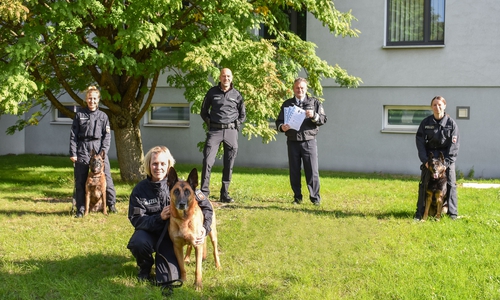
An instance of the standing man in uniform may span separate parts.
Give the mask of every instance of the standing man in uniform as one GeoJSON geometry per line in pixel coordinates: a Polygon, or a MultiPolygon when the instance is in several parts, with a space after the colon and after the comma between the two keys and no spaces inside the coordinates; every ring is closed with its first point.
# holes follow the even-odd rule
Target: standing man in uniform
{"type": "Polygon", "coordinates": [[[220,192],[220,202],[230,203],[235,201],[229,195],[228,191],[232,175],[233,166],[237,155],[238,145],[238,134],[241,124],[245,121],[246,115],[245,107],[243,99],[239,91],[234,88],[232,83],[233,77],[231,70],[227,68],[223,68],[220,73],[218,85],[211,88],[207,93],[204,99],[201,109],[201,117],[207,125],[208,129],[203,153],[204,157],[201,178],[201,190],[207,197],[211,193],[209,189],[211,170],[215,160],[220,144],[223,143],[224,152],[223,159],[223,165],[222,186],[220,192]]]}
{"type": "Polygon", "coordinates": [[[116,193],[110,171],[110,166],[108,156],[110,145],[111,134],[108,117],[105,113],[99,110],[98,106],[100,99],[100,91],[94,86],[89,86],[86,92],[86,100],[87,106],[76,113],[71,129],[70,136],[70,158],[74,165],[75,191],[76,213],[75,217],[79,218],[83,217],[85,210],[85,187],[89,171],[90,154],[92,149],[97,153],[105,150],[105,166],[104,170],[107,184],[106,193],[106,202],[110,212],[117,213],[115,205],[116,201],[116,193]]]}
{"type": "Polygon", "coordinates": [[[302,204],[301,179],[301,165],[303,162],[305,173],[307,186],[309,191],[309,199],[315,205],[320,205],[320,186],[318,164],[317,145],[316,136],[319,131],[319,127],[327,122],[327,118],[322,105],[317,99],[307,95],[307,83],[306,79],[300,77],[295,79],[293,87],[294,97],[287,100],[282,104],[280,112],[276,122],[276,127],[280,132],[284,132],[287,137],[287,141],[290,183],[294,194],[293,204],[302,204]],[[285,107],[297,106],[305,110],[306,117],[298,130],[291,129],[289,125],[284,123],[284,113],[285,107]]]}

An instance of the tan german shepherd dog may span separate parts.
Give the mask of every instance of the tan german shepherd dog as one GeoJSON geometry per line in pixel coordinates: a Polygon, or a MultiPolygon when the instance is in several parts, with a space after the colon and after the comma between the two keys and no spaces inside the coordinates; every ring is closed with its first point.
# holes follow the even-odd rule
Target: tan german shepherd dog
{"type": "Polygon", "coordinates": [[[91,155],[89,166],[89,172],[86,184],[85,212],[84,215],[87,216],[90,211],[101,211],[102,209],[103,214],[107,215],[106,200],[106,180],[104,170],[105,151],[103,149],[98,155],[92,148],[91,155]]]}
{"type": "MultiPolygon", "coordinates": [[[[185,261],[189,262],[189,250],[185,258],[183,256],[183,250],[184,244],[195,248],[196,261],[195,278],[195,289],[199,291],[202,289],[202,261],[207,257],[207,247],[206,242],[202,245],[195,245],[195,240],[202,230],[204,219],[203,213],[196,200],[195,191],[198,184],[198,176],[197,171],[194,167],[190,173],[187,181],[179,180],[175,169],[171,166],[168,172],[167,180],[170,191],[170,221],[168,231],[174,247],[174,251],[180,268],[180,276],[182,281],[186,282],[186,276],[185,261]]],[[[217,236],[215,211],[212,218],[210,237],[212,242],[215,265],[216,269],[220,270],[220,263],[217,245],[217,236]]]]}

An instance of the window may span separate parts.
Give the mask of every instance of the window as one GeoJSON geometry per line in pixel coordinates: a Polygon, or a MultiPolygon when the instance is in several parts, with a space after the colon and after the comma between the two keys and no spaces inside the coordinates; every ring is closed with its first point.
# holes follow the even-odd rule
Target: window
{"type": "Polygon", "coordinates": [[[189,104],[187,103],[183,104],[179,103],[180,104],[153,104],[148,110],[145,120],[145,126],[168,126],[187,127],[189,126],[190,116],[189,104]]]}
{"type": "Polygon", "coordinates": [[[384,113],[383,132],[407,132],[414,133],[417,129],[423,119],[428,116],[433,114],[432,109],[428,106],[384,106],[384,113]]]}
{"type": "MultiPolygon", "coordinates": [[[[307,11],[302,11],[298,12],[290,8],[282,10],[288,17],[289,23],[289,30],[294,33],[298,36],[304,41],[306,41],[306,27],[307,21],[306,17],[307,15],[307,11]]],[[[275,37],[270,34],[265,26],[262,26],[259,32],[260,36],[266,39],[272,39],[275,37]]]]}
{"type": "MultiPolygon", "coordinates": [[[[72,123],[72,119],[64,114],[58,109],[54,107],[53,112],[53,122],[51,123],[59,123],[63,124],[72,123]]],[[[64,107],[71,111],[76,112],[77,112],[80,107],[80,106],[76,104],[66,103],[61,103],[65,106],[64,107]]]]}
{"type": "Polygon", "coordinates": [[[432,45],[444,45],[445,15],[445,0],[387,0],[387,35],[386,46],[432,45]]]}

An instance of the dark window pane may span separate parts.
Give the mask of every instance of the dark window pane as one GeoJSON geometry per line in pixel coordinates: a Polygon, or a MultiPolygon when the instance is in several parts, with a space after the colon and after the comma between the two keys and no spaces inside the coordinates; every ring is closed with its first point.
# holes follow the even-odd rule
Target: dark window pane
{"type": "MultiPolygon", "coordinates": [[[[57,108],[57,116],[58,120],[60,118],[69,118],[71,117],[67,116],[59,110],[57,108]]],[[[76,112],[78,106],[72,105],[65,105],[64,107],[71,111],[76,112]]]]}
{"type": "Polygon", "coordinates": [[[179,107],[159,106],[153,106],[151,112],[151,120],[157,120],[162,121],[166,120],[171,121],[189,121],[189,107],[179,107]]]}
{"type": "Polygon", "coordinates": [[[440,41],[444,40],[444,25],[445,21],[444,16],[444,0],[431,0],[431,13],[430,36],[430,41],[440,41]]]}
{"type": "Polygon", "coordinates": [[[444,44],[445,8],[445,0],[388,0],[387,41],[387,45],[413,45],[440,44],[444,44]]]}
{"type": "MultiPolygon", "coordinates": [[[[288,29],[292,32],[299,36],[302,40],[306,41],[307,17],[307,11],[300,11],[298,12],[290,8],[286,8],[282,11],[287,14],[289,24],[288,29]]],[[[276,37],[269,33],[267,26],[262,26],[260,33],[261,36],[266,39],[275,39],[276,37]]],[[[282,25],[284,24],[279,24],[282,25]]]]}
{"type": "Polygon", "coordinates": [[[423,110],[401,109],[388,109],[388,125],[419,125],[424,118],[432,114],[432,110],[423,110]]]}

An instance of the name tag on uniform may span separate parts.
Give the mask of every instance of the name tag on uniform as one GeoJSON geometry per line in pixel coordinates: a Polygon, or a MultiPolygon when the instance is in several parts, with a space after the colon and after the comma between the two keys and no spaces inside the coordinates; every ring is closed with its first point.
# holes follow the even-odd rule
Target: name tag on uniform
{"type": "Polygon", "coordinates": [[[434,125],[427,125],[426,124],[425,129],[434,129],[434,125]]]}
{"type": "Polygon", "coordinates": [[[151,199],[140,199],[142,200],[144,205],[148,206],[150,205],[157,204],[159,203],[159,199],[158,198],[155,198],[151,199]]]}
{"type": "Polygon", "coordinates": [[[216,96],[215,95],[213,99],[215,100],[219,100],[223,98],[219,95],[216,96]]]}

